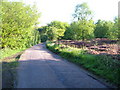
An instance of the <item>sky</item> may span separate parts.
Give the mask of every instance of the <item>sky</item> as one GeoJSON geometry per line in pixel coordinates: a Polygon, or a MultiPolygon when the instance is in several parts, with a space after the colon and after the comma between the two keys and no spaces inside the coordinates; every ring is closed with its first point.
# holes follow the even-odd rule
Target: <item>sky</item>
{"type": "MultiPolygon", "coordinates": [[[[37,8],[38,8],[38,11],[41,12],[41,16],[39,20],[40,22],[39,26],[43,26],[51,22],[52,21],[56,20],[59,21],[71,23],[73,20],[72,14],[74,13],[75,7],[78,4],[83,4],[81,3],[86,2],[91,10],[93,11],[93,19],[95,22],[99,19],[104,20],[108,20],[113,21],[115,16],[118,16],[118,3],[120,0],[22,0],[24,3],[32,5],[35,3],[37,8]]],[[[17,0],[13,0],[11,1],[15,1],[17,0]]]]}

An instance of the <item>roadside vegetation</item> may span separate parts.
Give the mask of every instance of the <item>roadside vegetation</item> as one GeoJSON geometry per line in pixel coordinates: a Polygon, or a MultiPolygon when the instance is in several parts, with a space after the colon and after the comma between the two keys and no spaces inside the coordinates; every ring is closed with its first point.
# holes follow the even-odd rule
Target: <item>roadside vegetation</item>
{"type": "Polygon", "coordinates": [[[120,61],[112,58],[111,56],[103,55],[98,55],[88,54],[87,51],[82,48],[76,48],[67,46],[67,47],[64,45],[59,45],[52,42],[47,42],[47,48],[53,52],[70,61],[71,62],[75,63],[90,71],[95,74],[105,79],[107,79],[105,80],[117,86],[120,86],[120,80],[119,82],[120,76],[119,76],[120,74],[120,61]]]}
{"type": "Polygon", "coordinates": [[[120,62],[120,46],[119,48],[120,42],[120,31],[118,25],[119,27],[119,17],[115,17],[113,21],[98,20],[95,24],[93,20],[92,19],[92,12],[89,8],[87,4],[88,3],[84,3],[76,5],[75,10],[75,11],[73,14],[74,21],[70,24],[66,25],[61,22],[57,23],[57,21],[52,22],[46,26],[40,27],[38,30],[45,34],[46,38],[47,37],[45,41],[49,40],[48,41],[47,44],[47,48],[53,52],[72,62],[77,64],[81,66],[95,74],[118,87],[120,87],[120,62]],[[59,35],[55,33],[59,33],[60,32],[56,31],[61,28],[61,25],[66,27],[67,28],[61,29],[62,34],[63,33],[65,34],[60,36],[59,35]],[[52,35],[53,33],[52,38],[49,37],[51,36],[47,33],[50,31],[52,35]],[[54,30],[54,27],[58,29],[57,30],[55,28],[54,30]],[[50,27],[52,26],[53,28],[50,27]]]}
{"type": "Polygon", "coordinates": [[[0,59],[4,59],[5,58],[13,55],[22,51],[26,49],[27,48],[19,49],[15,49],[13,50],[9,48],[7,48],[0,50],[1,54],[1,55],[0,59]]]}
{"type": "Polygon", "coordinates": [[[75,10],[75,11],[72,16],[73,16],[73,21],[69,24],[66,22],[57,21],[53,21],[49,23],[45,26],[37,27],[37,24],[39,24],[38,20],[41,15],[42,14],[37,11],[36,5],[30,6],[32,5],[27,5],[22,2],[14,2],[6,0],[3,0],[0,5],[1,10],[0,23],[1,28],[0,35],[0,53],[1,51],[0,57],[0,61],[2,61],[3,69],[2,73],[3,73],[4,86],[3,87],[5,88],[14,87],[15,73],[16,67],[17,67],[19,63],[18,62],[20,56],[22,52],[23,51],[28,48],[41,42],[46,42],[47,40],[47,48],[56,53],[60,55],[70,61],[76,63],[97,75],[118,86],[120,86],[120,76],[119,78],[120,72],[120,51],[119,47],[120,43],[120,32],[119,28],[120,24],[120,18],[115,16],[114,21],[111,21],[99,20],[95,23],[92,18],[93,17],[93,13],[88,6],[87,3],[84,3],[76,5],[75,10]]]}
{"type": "Polygon", "coordinates": [[[38,31],[36,26],[38,22],[39,21],[37,21],[40,16],[40,13],[38,13],[36,8],[35,5],[31,6],[30,5],[26,5],[22,2],[12,2],[5,0],[5,1],[3,0],[2,3],[1,5],[0,3],[1,11],[1,19],[2,23],[0,24],[1,28],[1,30],[0,34],[2,38],[0,38],[0,40],[2,44],[0,44],[0,50],[2,53],[0,59],[4,58],[8,56],[10,56],[25,49],[38,43],[40,43],[40,38],[39,31],[38,31]]]}
{"type": "Polygon", "coordinates": [[[40,36],[39,31],[38,31],[36,26],[38,23],[38,18],[40,17],[40,13],[37,10],[34,4],[33,6],[32,6],[24,4],[23,2],[15,2],[6,0],[2,0],[4,1],[1,1],[0,8],[1,8],[0,25],[1,29],[0,34],[1,37],[0,38],[1,43],[0,46],[0,62],[2,62],[2,87],[5,88],[14,88],[15,81],[16,75],[16,69],[19,63],[18,62],[19,59],[22,52],[23,51],[28,48],[39,43],[40,43],[40,36]]]}

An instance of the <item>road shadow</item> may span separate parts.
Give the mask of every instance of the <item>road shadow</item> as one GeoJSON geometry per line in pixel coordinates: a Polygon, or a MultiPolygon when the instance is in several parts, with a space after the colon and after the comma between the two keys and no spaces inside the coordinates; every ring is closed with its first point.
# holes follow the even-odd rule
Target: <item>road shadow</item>
{"type": "Polygon", "coordinates": [[[106,88],[107,86],[100,82],[96,79],[89,76],[85,73],[80,70],[78,69],[80,68],[73,67],[72,69],[71,65],[69,65],[66,63],[62,61],[59,61],[58,58],[53,59],[55,60],[48,59],[40,60],[34,60],[20,61],[19,67],[16,69],[18,70],[17,77],[20,77],[17,80],[15,87],[24,87],[26,88],[28,85],[28,87],[33,88],[51,88],[106,88]],[[61,82],[64,85],[63,87],[61,84],[61,82]],[[23,84],[18,84],[18,83],[22,83],[23,84]],[[27,86],[24,85],[26,85],[25,83],[27,83],[27,85],[27,86]],[[79,72],[80,71],[82,72],[79,72]],[[26,81],[23,81],[24,80],[26,81]],[[28,83],[29,82],[29,85],[28,83]]]}
{"type": "Polygon", "coordinates": [[[14,82],[16,79],[16,75],[17,69],[16,69],[18,66],[18,61],[17,60],[21,57],[19,56],[23,53],[20,53],[18,54],[13,57],[6,58],[6,60],[15,59],[16,59],[16,61],[8,62],[4,61],[1,63],[2,69],[2,88],[13,88],[14,86],[14,82]]]}

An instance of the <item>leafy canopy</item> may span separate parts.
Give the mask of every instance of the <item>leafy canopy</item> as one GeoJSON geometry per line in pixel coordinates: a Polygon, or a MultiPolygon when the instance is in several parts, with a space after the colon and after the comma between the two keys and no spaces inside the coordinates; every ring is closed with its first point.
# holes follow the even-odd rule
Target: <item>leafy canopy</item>
{"type": "Polygon", "coordinates": [[[58,21],[54,21],[49,24],[48,25],[47,31],[48,37],[50,40],[54,40],[61,39],[62,36],[63,38],[64,34],[64,33],[67,27],[69,26],[68,23],[58,21]]]}
{"type": "Polygon", "coordinates": [[[34,7],[36,6],[25,5],[24,3],[20,2],[11,2],[5,1],[7,2],[2,2],[1,11],[1,17],[2,25],[1,23],[2,31],[1,36],[2,36],[1,40],[2,44],[2,48],[8,47],[13,49],[16,48],[21,48],[29,46],[33,44],[33,42],[32,42],[35,37],[35,33],[33,32],[35,32],[34,27],[38,22],[37,21],[40,15],[40,13],[38,13],[36,8],[34,7]]]}
{"type": "Polygon", "coordinates": [[[71,24],[69,28],[69,32],[68,29],[65,33],[65,35],[71,35],[69,34],[73,35],[68,37],[69,39],[70,37],[74,39],[78,40],[82,39],[83,40],[94,37],[94,32],[93,34],[94,30],[94,24],[93,20],[89,18],[90,16],[91,18],[92,12],[89,8],[87,4],[88,3],[81,3],[83,4],[78,4],[76,7],[75,11],[73,15],[73,18],[77,20],[71,24]]]}
{"type": "Polygon", "coordinates": [[[92,13],[92,12],[89,8],[87,4],[88,3],[84,3],[76,5],[75,11],[73,15],[73,18],[76,19],[78,20],[76,21],[83,20],[87,20],[91,19],[92,13]]]}

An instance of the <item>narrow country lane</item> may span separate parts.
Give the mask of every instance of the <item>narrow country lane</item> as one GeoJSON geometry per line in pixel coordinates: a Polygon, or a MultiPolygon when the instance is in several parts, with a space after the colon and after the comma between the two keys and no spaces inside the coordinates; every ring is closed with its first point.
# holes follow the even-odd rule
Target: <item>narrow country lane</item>
{"type": "Polygon", "coordinates": [[[46,49],[45,44],[38,44],[26,50],[22,55],[19,61],[18,74],[17,79],[17,83],[16,88],[107,88],[106,86],[97,80],[91,77],[82,69],[76,65],[69,62],[63,59],[59,56],[53,53],[46,49]]]}

